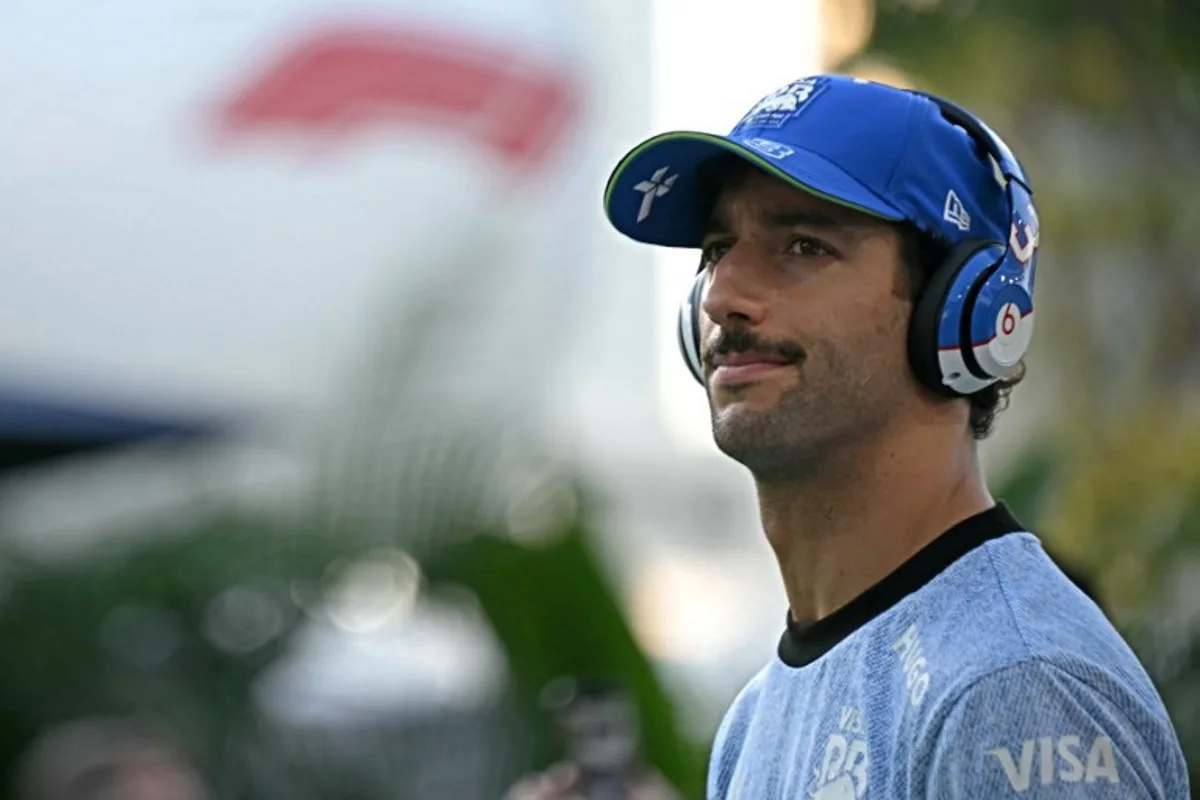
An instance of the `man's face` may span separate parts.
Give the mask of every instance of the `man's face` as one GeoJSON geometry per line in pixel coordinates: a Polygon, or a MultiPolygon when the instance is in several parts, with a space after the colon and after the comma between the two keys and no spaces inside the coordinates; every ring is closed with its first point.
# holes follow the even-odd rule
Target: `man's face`
{"type": "Polygon", "coordinates": [[[784,480],[809,473],[839,446],[876,435],[919,390],[907,367],[906,335],[910,313],[898,232],[888,224],[804,193],[748,166],[732,173],[722,184],[704,242],[704,258],[709,282],[702,306],[701,341],[715,440],[722,451],[747,466],[758,478],[784,480]]]}

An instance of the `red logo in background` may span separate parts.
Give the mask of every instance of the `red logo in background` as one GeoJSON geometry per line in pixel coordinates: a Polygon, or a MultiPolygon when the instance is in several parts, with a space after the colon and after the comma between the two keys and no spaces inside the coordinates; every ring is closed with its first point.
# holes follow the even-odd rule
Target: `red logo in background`
{"type": "Polygon", "coordinates": [[[243,134],[253,131],[304,131],[326,138],[338,138],[368,127],[384,124],[433,125],[452,135],[468,136],[507,161],[526,167],[537,165],[554,148],[576,113],[576,98],[571,78],[514,50],[506,51],[463,39],[440,38],[407,30],[342,29],[322,31],[300,40],[221,108],[218,124],[220,134],[243,134]]]}

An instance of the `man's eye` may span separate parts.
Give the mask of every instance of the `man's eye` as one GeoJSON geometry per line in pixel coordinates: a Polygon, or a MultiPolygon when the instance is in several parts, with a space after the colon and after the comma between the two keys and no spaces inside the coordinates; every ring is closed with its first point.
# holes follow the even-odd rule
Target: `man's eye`
{"type": "Polygon", "coordinates": [[[820,241],[806,237],[800,237],[793,241],[788,250],[790,253],[807,257],[819,257],[832,255],[831,250],[822,243],[820,241]]]}
{"type": "Polygon", "coordinates": [[[730,248],[729,243],[715,243],[706,245],[702,249],[702,262],[705,267],[710,267],[716,263],[727,253],[730,248]]]}

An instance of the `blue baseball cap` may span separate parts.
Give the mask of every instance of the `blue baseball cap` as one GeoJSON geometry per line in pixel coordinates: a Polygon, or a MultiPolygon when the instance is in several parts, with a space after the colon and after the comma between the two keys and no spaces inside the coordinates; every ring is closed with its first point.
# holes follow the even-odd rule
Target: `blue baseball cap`
{"type": "Polygon", "coordinates": [[[817,75],[793,81],[757,102],[725,136],[693,131],[669,132],[652,137],[629,151],[614,169],[604,193],[607,218],[622,233],[638,241],[670,247],[699,248],[713,201],[713,188],[702,182],[699,167],[716,156],[730,152],[782,181],[808,193],[883,220],[910,222],[924,232],[945,237],[952,245],[966,240],[1008,241],[1011,222],[1002,174],[992,158],[984,154],[965,130],[949,121],[934,102],[921,94],[847,76],[817,75]]]}

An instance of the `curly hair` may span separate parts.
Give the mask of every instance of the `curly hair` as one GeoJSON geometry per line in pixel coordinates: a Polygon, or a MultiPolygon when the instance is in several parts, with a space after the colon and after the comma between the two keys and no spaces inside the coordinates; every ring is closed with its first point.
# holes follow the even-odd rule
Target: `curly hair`
{"type": "MultiPolygon", "coordinates": [[[[923,232],[910,223],[901,223],[898,227],[901,238],[901,257],[906,270],[906,289],[910,300],[915,302],[927,284],[933,273],[945,260],[952,248],[949,242],[942,237],[923,232]]],[[[1013,374],[990,385],[967,398],[970,404],[969,423],[974,438],[978,441],[988,438],[994,430],[997,416],[1008,407],[1012,390],[1022,381],[1025,375],[1025,365],[1022,361],[1013,374]]]]}

